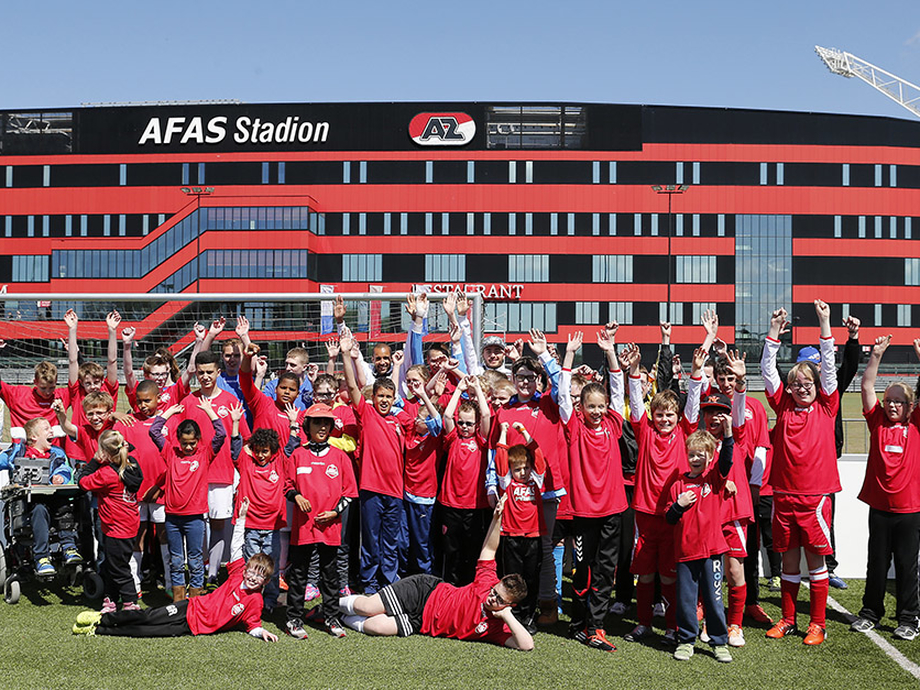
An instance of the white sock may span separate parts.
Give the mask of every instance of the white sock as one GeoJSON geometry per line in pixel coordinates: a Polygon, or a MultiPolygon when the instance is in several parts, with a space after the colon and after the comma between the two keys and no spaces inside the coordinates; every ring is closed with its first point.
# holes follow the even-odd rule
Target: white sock
{"type": "Polygon", "coordinates": [[[209,549],[208,577],[216,577],[220,568],[222,555],[224,551],[225,543],[223,539],[218,539],[209,549]]]}
{"type": "Polygon", "coordinates": [[[362,633],[364,632],[364,627],[367,617],[354,614],[344,616],[341,620],[343,624],[352,629],[362,633]]]}
{"type": "Polygon", "coordinates": [[[354,604],[359,595],[352,594],[344,597],[340,597],[338,604],[341,611],[347,614],[356,614],[354,604]]]}
{"type": "Polygon", "coordinates": [[[172,585],[170,563],[171,565],[171,559],[168,544],[159,544],[160,552],[164,567],[164,585],[165,589],[171,589],[172,585]]]}
{"type": "Polygon", "coordinates": [[[134,551],[129,562],[131,574],[133,579],[136,591],[141,591],[140,576],[142,557],[142,552],[138,551],[134,551]]]}

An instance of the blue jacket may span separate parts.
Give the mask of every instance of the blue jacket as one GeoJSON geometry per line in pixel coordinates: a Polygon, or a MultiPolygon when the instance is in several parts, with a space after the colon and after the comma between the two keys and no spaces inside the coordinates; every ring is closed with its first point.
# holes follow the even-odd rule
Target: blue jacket
{"type": "MultiPolygon", "coordinates": [[[[66,454],[60,447],[52,446],[49,452],[49,481],[55,476],[61,476],[64,484],[73,484],[73,469],[66,454]]],[[[9,470],[11,474],[16,470],[16,460],[24,456],[27,446],[24,442],[14,444],[4,452],[0,453],[0,470],[9,470]]]]}

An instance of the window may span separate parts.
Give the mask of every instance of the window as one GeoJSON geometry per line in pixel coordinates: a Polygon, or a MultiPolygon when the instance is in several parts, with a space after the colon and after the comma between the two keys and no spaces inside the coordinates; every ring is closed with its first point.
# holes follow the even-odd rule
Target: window
{"type": "Polygon", "coordinates": [[[897,323],[898,327],[911,327],[911,305],[897,305],[897,323]]]}
{"type": "Polygon", "coordinates": [[[609,319],[616,322],[621,325],[629,325],[633,323],[633,302],[610,302],[608,306],[608,310],[609,319]]]}
{"type": "Polygon", "coordinates": [[[882,304],[874,304],[874,316],[875,326],[882,326],[882,304]]]}
{"type": "Polygon", "coordinates": [[[716,311],[716,303],[692,303],[692,324],[702,324],[702,314],[707,310],[716,311]]]}
{"type": "Polygon", "coordinates": [[[716,256],[676,256],[676,277],[675,279],[677,283],[716,283],[716,256]]]}
{"type": "Polygon", "coordinates": [[[500,303],[490,302],[485,305],[484,313],[487,326],[487,330],[502,332],[527,332],[531,327],[547,332],[553,332],[557,331],[556,316],[556,303],[524,302],[516,302],[500,303]]]}
{"type": "Polygon", "coordinates": [[[425,260],[425,280],[435,282],[464,282],[466,279],[465,255],[426,255],[425,260]]]}
{"type": "Polygon", "coordinates": [[[549,255],[509,255],[509,282],[549,282],[549,255]]]}
{"type": "Polygon", "coordinates": [[[850,186],[850,164],[842,164],[842,186],[850,186]]]}
{"type": "Polygon", "coordinates": [[[912,286],[920,285],[920,259],[916,258],[905,258],[905,285],[912,286]]]}
{"type": "Polygon", "coordinates": [[[670,314],[669,312],[667,303],[662,302],[659,306],[659,320],[665,322],[669,322],[673,325],[683,325],[683,304],[674,302],[670,303],[670,314]]]}
{"type": "Polygon", "coordinates": [[[356,282],[377,281],[381,280],[382,270],[382,255],[378,254],[347,254],[342,256],[343,265],[342,272],[342,280],[345,282],[356,282]]]}
{"type": "Polygon", "coordinates": [[[622,256],[614,255],[609,255],[605,256],[592,256],[592,281],[606,283],[625,283],[632,282],[633,278],[633,255],[622,256]]]}
{"type": "Polygon", "coordinates": [[[49,257],[40,255],[12,255],[12,282],[47,282],[49,279],[49,257]]]}
{"type": "Polygon", "coordinates": [[[575,323],[581,325],[594,325],[599,323],[599,302],[575,302],[575,323]]]}

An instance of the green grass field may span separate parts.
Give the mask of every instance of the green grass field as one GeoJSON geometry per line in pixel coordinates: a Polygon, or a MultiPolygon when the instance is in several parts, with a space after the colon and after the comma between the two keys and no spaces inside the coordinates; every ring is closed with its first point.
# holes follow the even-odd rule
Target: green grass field
{"type": "MultiPolygon", "coordinates": [[[[747,646],[734,652],[735,662],[725,665],[717,663],[702,643],[689,663],[673,661],[669,651],[655,643],[645,646],[621,641],[634,623],[632,612],[622,619],[608,618],[608,630],[619,649],[613,655],[592,650],[565,638],[565,623],[535,637],[536,651],[527,654],[486,645],[416,636],[406,639],[368,637],[352,632],[339,641],[318,630],[303,642],[282,635],[278,644],[265,643],[238,632],[206,637],[148,640],[75,636],[69,631],[78,612],[86,608],[75,590],[40,592],[27,586],[18,605],[0,604],[0,671],[6,688],[267,688],[626,688],[856,688],[917,689],[918,681],[899,667],[864,635],[849,632],[841,615],[829,610],[828,639],[820,648],[805,647],[799,639],[765,640],[762,628],[746,627],[747,646]]],[[[854,580],[847,592],[832,591],[832,595],[852,612],[859,608],[862,582],[854,580]]],[[[914,662],[920,662],[920,643],[892,642],[914,662]]],[[[770,615],[777,616],[778,595],[765,592],[764,606],[770,615]]],[[[807,621],[807,589],[800,593],[800,615],[807,621]]],[[[266,625],[280,635],[283,613],[266,625]]],[[[891,642],[891,621],[885,620],[881,635],[891,642]]],[[[167,603],[161,592],[150,597],[153,605],[167,603]]]]}

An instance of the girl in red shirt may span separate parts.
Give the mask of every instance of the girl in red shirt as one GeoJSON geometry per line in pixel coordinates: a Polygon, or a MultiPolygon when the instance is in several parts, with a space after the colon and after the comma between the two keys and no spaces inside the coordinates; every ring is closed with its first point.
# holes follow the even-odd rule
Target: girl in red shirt
{"type": "Polygon", "coordinates": [[[128,443],[119,431],[107,430],[100,435],[98,449],[94,458],[80,469],[78,483],[81,488],[96,495],[98,502],[98,511],[103,533],[102,546],[105,556],[103,567],[104,597],[102,613],[114,612],[120,595],[123,610],[138,610],[137,592],[131,572],[130,563],[139,526],[139,515],[136,493],[144,479],[137,461],[128,455],[128,443]]]}
{"type": "MultiPolygon", "coordinates": [[[[865,479],[858,498],[869,505],[869,530],[867,575],[862,607],[856,620],[850,625],[853,631],[868,632],[878,625],[883,615],[888,565],[893,557],[895,568],[897,627],[893,634],[897,639],[912,640],[918,636],[918,616],[920,612],[917,562],[920,551],[920,410],[914,407],[915,392],[902,382],[891,383],[885,390],[883,404],[879,403],[875,390],[878,367],[891,339],[889,335],[877,338],[863,377],[861,389],[864,415],[871,434],[870,446],[865,479]]],[[[920,340],[915,340],[914,344],[920,356],[920,340]]]]}

